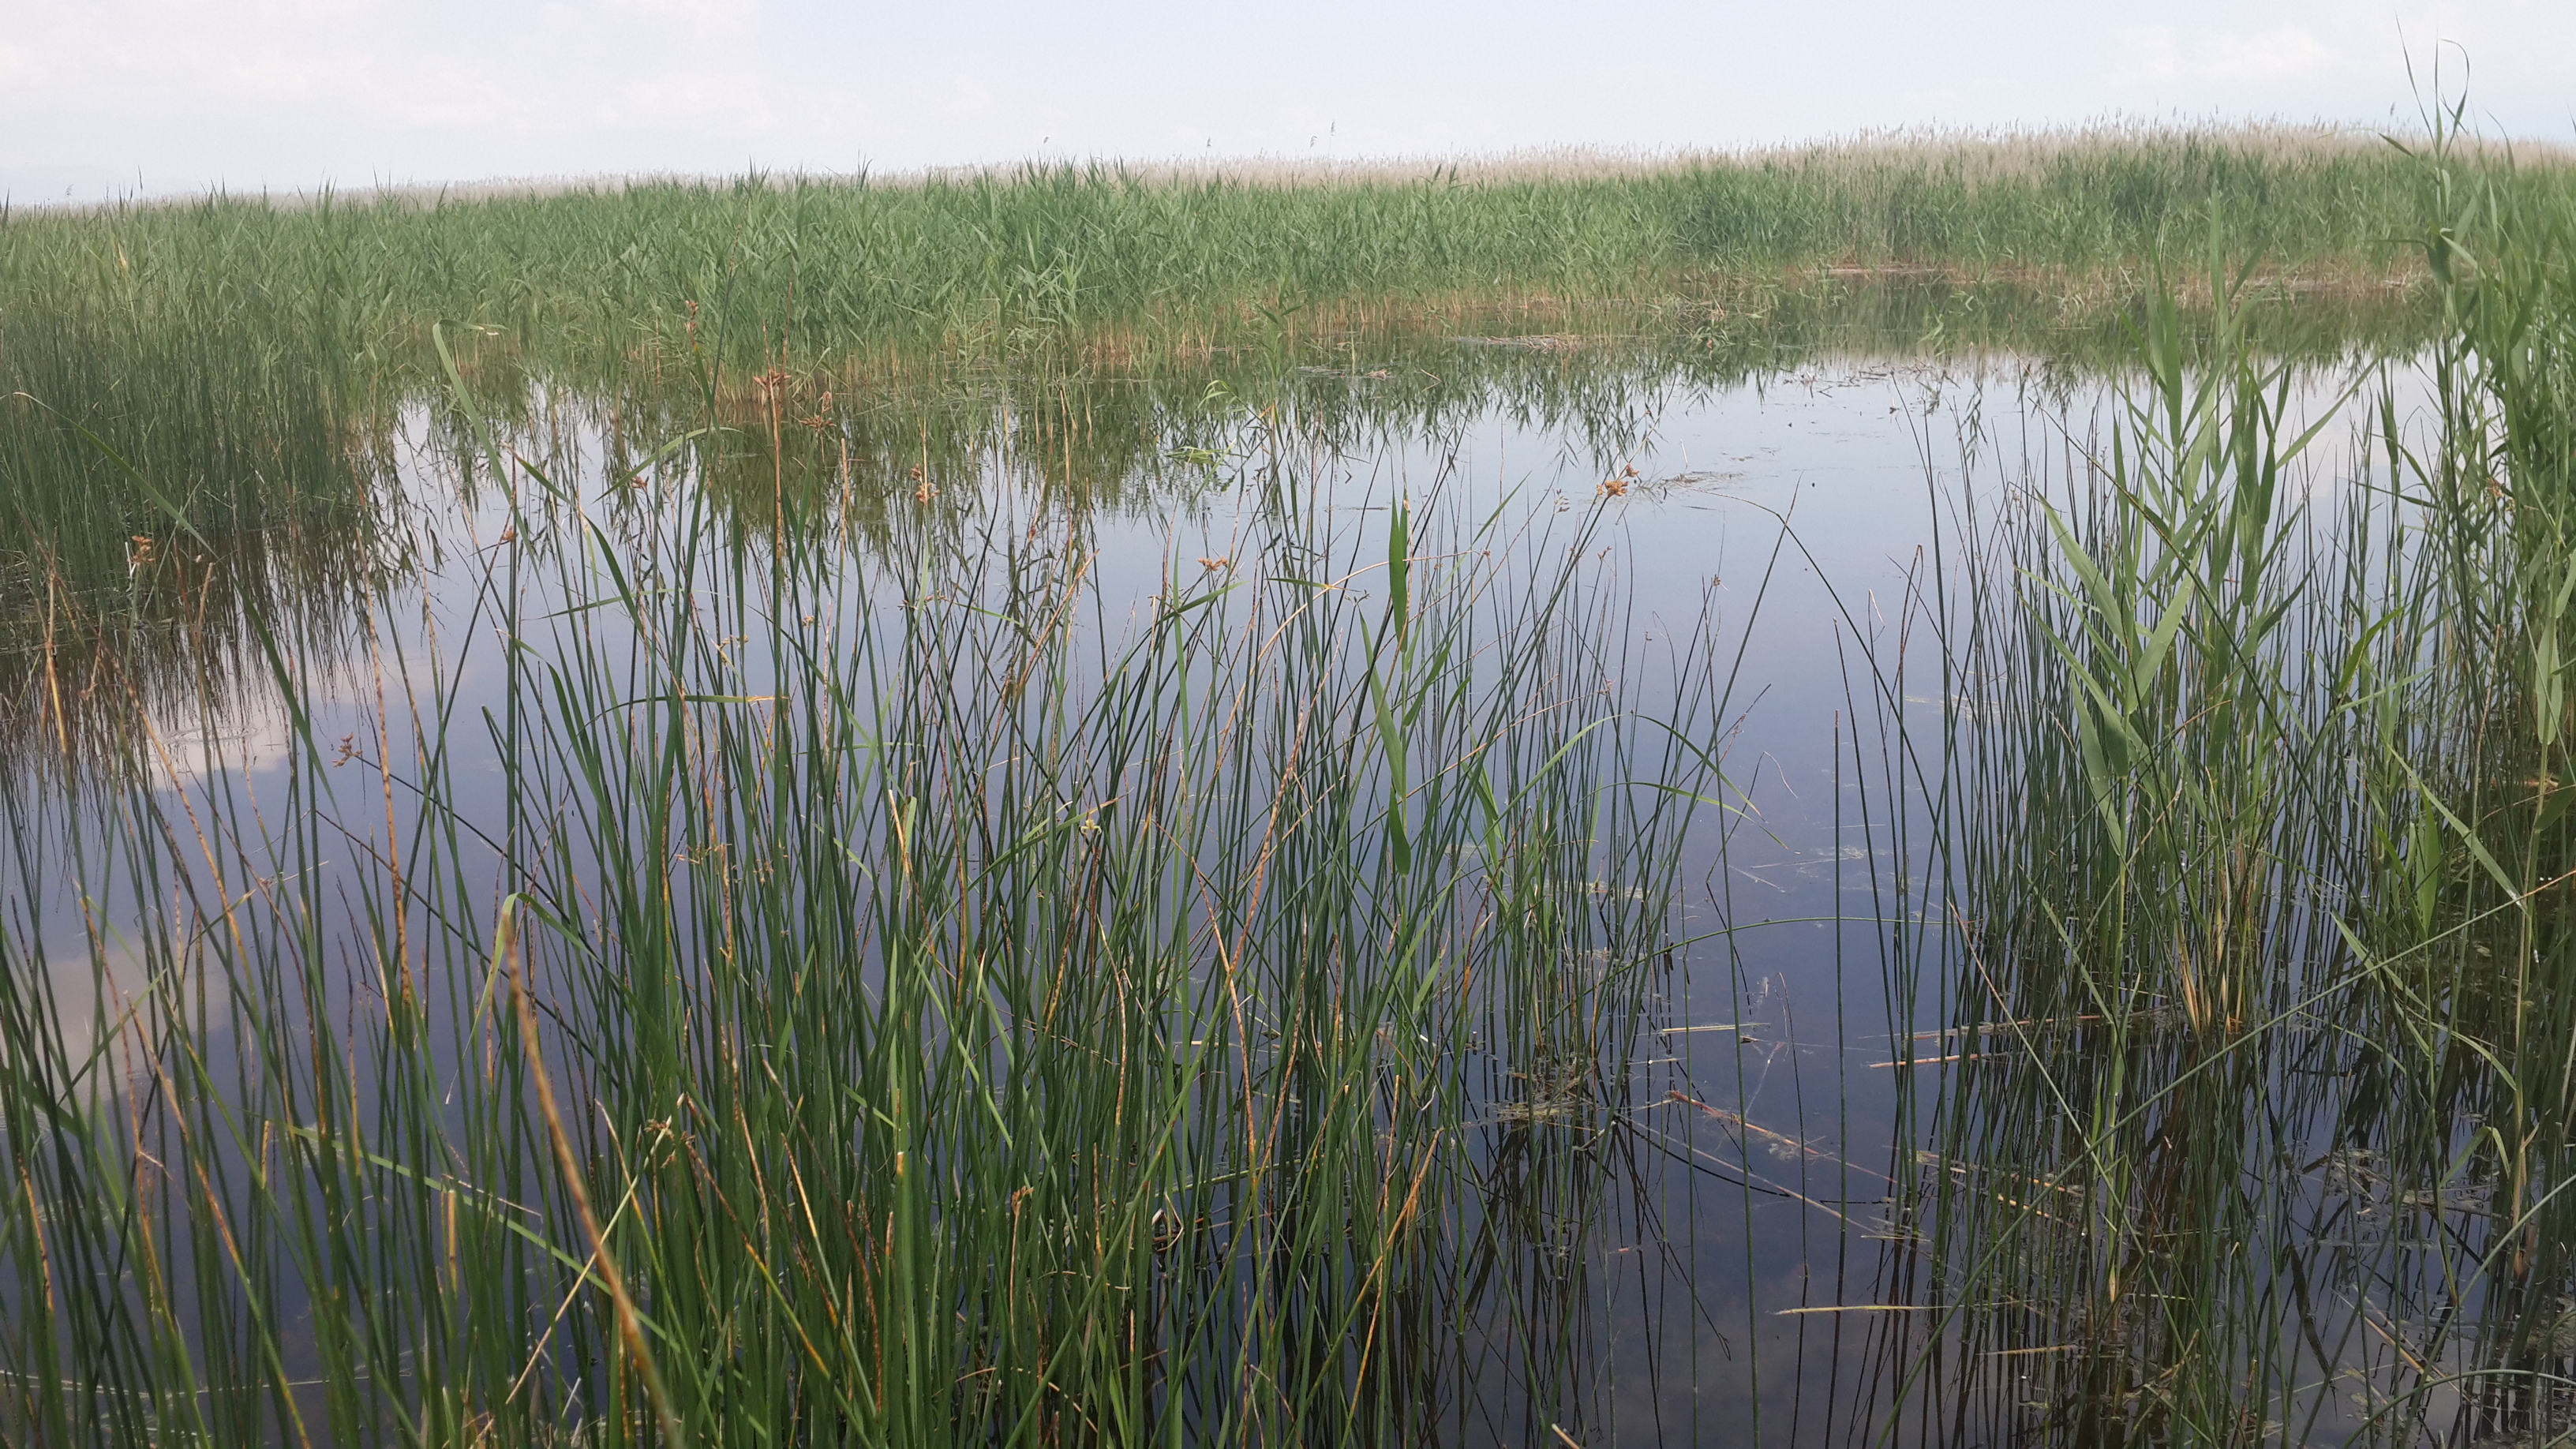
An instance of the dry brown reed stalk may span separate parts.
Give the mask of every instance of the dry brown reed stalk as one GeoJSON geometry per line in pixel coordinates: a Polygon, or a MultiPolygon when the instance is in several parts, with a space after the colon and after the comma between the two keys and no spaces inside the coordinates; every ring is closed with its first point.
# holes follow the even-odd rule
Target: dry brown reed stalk
{"type": "Polygon", "coordinates": [[[508,970],[522,1042],[543,1120],[561,1167],[564,1183],[592,1249],[590,1262],[611,1297],[620,1335],[644,1383],[666,1447],[687,1443],[642,1329],[640,1318],[587,1193],[585,1168],[566,1131],[540,1045],[540,1031],[518,939],[516,907],[521,904],[516,896],[504,901],[496,919],[494,951],[508,970]]]}

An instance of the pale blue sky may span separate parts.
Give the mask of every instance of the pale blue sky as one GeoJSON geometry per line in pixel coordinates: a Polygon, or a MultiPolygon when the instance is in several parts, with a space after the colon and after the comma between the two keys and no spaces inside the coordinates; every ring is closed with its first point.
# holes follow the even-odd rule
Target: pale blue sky
{"type": "Polygon", "coordinates": [[[435,6],[376,0],[0,0],[0,187],[22,202],[134,190],[298,188],[594,173],[879,168],[1043,158],[1460,155],[1534,146],[1721,147],[1915,124],[2047,126],[2107,116],[2412,122],[2405,57],[2429,66],[2438,38],[2466,51],[2472,104],[2490,132],[2576,140],[2576,0],[2184,0],[2116,5],[2040,0],[1951,3],[1611,0],[1585,5],[1319,0],[1297,6],[1206,3],[894,5],[765,0],[456,0],[435,6]]]}

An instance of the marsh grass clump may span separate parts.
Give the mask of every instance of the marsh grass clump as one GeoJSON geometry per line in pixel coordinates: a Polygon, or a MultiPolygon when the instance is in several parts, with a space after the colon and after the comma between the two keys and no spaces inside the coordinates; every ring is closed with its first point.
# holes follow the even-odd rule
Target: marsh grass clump
{"type": "MultiPolygon", "coordinates": [[[[1463,1407],[1482,1343],[1518,1331],[1485,1262],[1583,1196],[1562,1132],[1615,1087],[1643,985],[1670,969],[1676,846],[1715,762],[1635,730],[1606,684],[1624,672],[1614,590],[1588,567],[1587,514],[1460,527],[1441,492],[1399,501],[1364,545],[1317,513],[1276,435],[1245,464],[1250,555],[1217,572],[1181,562],[1132,615],[1103,594],[1080,517],[949,509],[868,542],[836,516],[837,478],[801,475],[794,510],[747,520],[682,449],[633,482],[548,469],[471,417],[446,445],[479,468],[500,539],[466,554],[467,617],[443,618],[381,574],[353,701],[289,646],[266,652],[293,728],[284,760],[130,781],[92,811],[13,814],[21,915],[1,941],[0,1072],[4,1072],[0,1426],[33,1442],[1119,1442],[1422,1438],[1463,1407]],[[1474,1084],[1489,1072],[1538,1084],[1495,1172],[1474,1084]]],[[[1707,626],[1676,642],[1678,709],[1715,719],[1707,626]]]]}
{"type": "Polygon", "coordinates": [[[1958,1029],[1974,1049],[1944,1093],[1937,1157],[1966,1169],[1927,1178],[1942,1232],[1967,1273],[1961,1301],[2009,1300],[2019,1309],[1978,1314],[1962,1332],[1970,1355],[2004,1352],[2027,1383],[1992,1408],[1999,1422],[2076,1437],[2236,1435],[2240,1414],[2266,1412],[2273,1381],[2259,1300],[2271,1282],[2236,1270],[2274,1221],[2244,1181],[2245,1164],[2280,1160],[2307,1123],[2274,1097],[2336,969],[2336,937],[2313,901],[2338,851],[2312,783],[2345,767],[2344,680],[2314,677],[2312,660],[2347,667],[2375,617],[2320,589],[2322,546],[2369,539],[2308,518],[2286,481],[2307,438],[2289,432],[2289,373],[2228,351],[2226,311],[2214,361],[2187,368],[2171,303],[2148,312],[2135,388],[2062,502],[2035,495],[1999,523],[1991,585],[2003,591],[1993,657],[1978,665],[1997,706],[1976,732],[1972,777],[1999,829],[1974,833],[1963,855],[1976,931],[1964,947],[1958,1029]]]}
{"type": "Polygon", "coordinates": [[[1985,711],[1953,756],[1984,802],[1964,837],[1955,1038],[1978,1046],[1938,1082],[1933,1164],[1914,1187],[1932,1221],[1945,1325],[1907,1351],[1918,1383],[1992,1432],[2072,1442],[2296,1442],[2417,1437],[2449,1414],[2463,1437],[2557,1434],[2572,1043],[2565,983],[2564,654],[2569,536],[2562,524],[2569,366],[2568,204],[2483,184],[2439,145],[2416,159],[2449,332],[2425,360],[2430,425],[2409,426],[2385,382],[2364,373],[2300,418],[2284,371],[2244,349],[2222,308],[2216,348],[2186,364],[2169,305],[2148,311],[2126,400],[2055,496],[2035,493],[1999,509],[1974,570],[1984,598],[1974,666],[2009,706],[1985,711]],[[2314,439],[2339,427],[2351,436],[2343,477],[2297,466],[2314,439]]]}

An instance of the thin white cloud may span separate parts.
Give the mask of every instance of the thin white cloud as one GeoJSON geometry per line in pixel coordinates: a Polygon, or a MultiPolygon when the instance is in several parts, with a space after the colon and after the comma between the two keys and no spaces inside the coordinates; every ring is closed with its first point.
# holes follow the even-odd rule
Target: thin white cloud
{"type": "MultiPolygon", "coordinates": [[[[252,12],[261,20],[272,24],[311,25],[343,21],[380,9],[375,0],[260,0],[252,12]]],[[[219,16],[224,15],[226,7],[216,6],[194,7],[219,16]]]]}
{"type": "Polygon", "coordinates": [[[2312,81],[2359,68],[2346,52],[2301,26],[2285,25],[2250,33],[2221,30],[2184,35],[2171,26],[2133,27],[2118,32],[2124,62],[2111,76],[2115,85],[2272,85],[2312,81]]]}
{"type": "Polygon", "coordinates": [[[2164,84],[2179,79],[2182,73],[2181,47],[2173,29],[2168,26],[2124,28],[2117,37],[2124,61],[2109,77],[2114,85],[2164,84]]]}
{"type": "Polygon", "coordinates": [[[596,7],[606,17],[633,17],[656,21],[677,20],[712,29],[746,31],[757,21],[761,7],[757,0],[601,0],[596,7]]]}
{"type": "Polygon", "coordinates": [[[2269,83],[2311,80],[2351,65],[2349,58],[2301,27],[2285,26],[2241,36],[2229,31],[2210,38],[2201,46],[2195,67],[2199,78],[2226,83],[2269,83]]]}

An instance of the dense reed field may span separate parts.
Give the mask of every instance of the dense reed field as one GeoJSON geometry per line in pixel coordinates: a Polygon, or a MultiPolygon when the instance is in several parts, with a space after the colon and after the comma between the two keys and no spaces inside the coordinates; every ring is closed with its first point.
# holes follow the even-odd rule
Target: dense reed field
{"type": "MultiPolygon", "coordinates": [[[[365,387],[400,359],[424,376],[430,322],[502,329],[532,355],[556,363],[652,354],[674,366],[793,367],[890,350],[1025,351],[1116,325],[1201,335],[1247,318],[1515,296],[1633,300],[1696,294],[1827,267],[2075,277],[2137,268],[2171,238],[2203,235],[2213,216],[2276,269],[2375,281],[2418,265],[2403,240],[2419,197],[2420,169],[2373,135],[2291,130],[2141,131],[1904,141],[1624,165],[1368,171],[1321,178],[1064,167],[886,181],[645,182],[453,201],[435,197],[214,198],[67,212],[17,210],[0,222],[0,353],[22,370],[48,354],[80,355],[128,335],[290,341],[298,356],[328,358],[338,387],[365,387]]],[[[2505,153],[2462,153],[2457,163],[2510,190],[2564,186],[2564,158],[2545,147],[2516,167],[2505,153]]]]}

